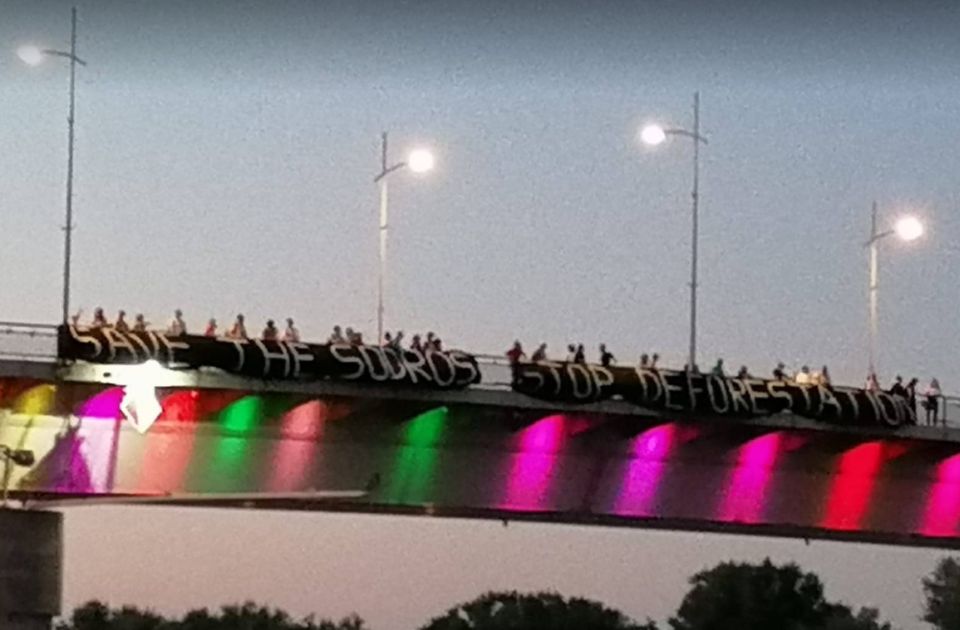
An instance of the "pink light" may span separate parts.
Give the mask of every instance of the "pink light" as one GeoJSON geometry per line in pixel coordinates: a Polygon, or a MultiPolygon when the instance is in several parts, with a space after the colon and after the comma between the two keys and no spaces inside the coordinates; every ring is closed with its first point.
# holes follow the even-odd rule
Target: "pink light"
{"type": "Polygon", "coordinates": [[[929,491],[920,532],[925,535],[935,537],[952,537],[957,535],[960,522],[960,455],[955,455],[939,463],[937,470],[937,478],[929,491]]]}
{"type": "Polygon", "coordinates": [[[738,449],[737,464],[728,481],[722,495],[722,504],[719,511],[719,521],[730,522],[757,523],[762,519],[765,498],[780,450],[782,435],[779,431],[750,440],[738,449]]]}
{"type": "Polygon", "coordinates": [[[520,453],[511,456],[510,470],[507,482],[506,497],[500,501],[498,507],[510,509],[535,511],[546,509],[550,498],[549,492],[553,471],[557,462],[558,454],[567,438],[566,416],[556,415],[543,418],[522,431],[518,438],[520,453]]]}
{"type": "Polygon", "coordinates": [[[295,407],[283,416],[281,428],[281,438],[274,452],[268,487],[271,491],[289,491],[303,489],[303,483],[314,459],[329,411],[327,405],[319,400],[312,400],[295,407]]]}
{"type": "Polygon", "coordinates": [[[145,436],[146,443],[142,457],[136,489],[142,492],[174,492],[182,490],[189,465],[193,454],[199,417],[198,408],[201,402],[201,396],[199,390],[178,390],[161,399],[162,412],[158,421],[145,436]]]}
{"type": "Polygon", "coordinates": [[[882,466],[884,457],[884,446],[882,442],[874,441],[859,445],[845,452],[837,462],[827,500],[826,515],[819,524],[826,529],[858,531],[862,528],[863,520],[867,512],[877,475],[882,466]]]}
{"type": "Polygon", "coordinates": [[[82,418],[93,418],[114,420],[122,417],[119,407],[124,395],[124,388],[120,387],[111,387],[94,395],[81,403],[80,408],[76,414],[82,418]]]}
{"type": "Polygon", "coordinates": [[[677,425],[672,423],[654,427],[642,433],[634,438],[630,448],[631,456],[620,485],[620,489],[614,505],[614,513],[618,515],[655,516],[653,506],[657,491],[666,468],[670,453],[677,441],[677,425]]]}

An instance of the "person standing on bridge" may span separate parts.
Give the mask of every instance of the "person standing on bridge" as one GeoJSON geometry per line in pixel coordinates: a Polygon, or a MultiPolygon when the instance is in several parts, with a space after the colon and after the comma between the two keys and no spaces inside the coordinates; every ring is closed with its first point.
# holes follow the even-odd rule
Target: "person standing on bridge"
{"type": "Polygon", "coordinates": [[[585,349],[583,343],[577,345],[576,350],[574,356],[574,363],[585,363],[585,349]]]}
{"type": "Polygon", "coordinates": [[[130,330],[130,326],[125,320],[125,316],[126,314],[124,310],[119,310],[117,318],[114,327],[117,332],[124,333],[128,333],[130,330]]]}
{"type": "Polygon", "coordinates": [[[245,318],[242,314],[238,314],[233,325],[226,335],[226,338],[240,340],[238,339],[246,340],[248,337],[244,322],[245,318]]]}
{"type": "Polygon", "coordinates": [[[891,387],[889,391],[891,395],[899,396],[904,398],[908,397],[907,389],[903,384],[903,380],[901,375],[897,375],[894,383],[891,387]]]}
{"type": "Polygon", "coordinates": [[[724,367],[724,362],[722,358],[718,358],[717,361],[712,370],[712,374],[715,376],[723,377],[725,376],[724,367]]]}
{"type": "Polygon", "coordinates": [[[909,406],[916,417],[917,412],[917,392],[918,378],[912,378],[907,384],[906,388],[909,406]]]}
{"type": "Polygon", "coordinates": [[[278,338],[279,332],[273,320],[269,319],[266,323],[266,325],[262,333],[262,339],[269,341],[276,341],[278,338]]]}
{"type": "MultiPolygon", "coordinates": [[[[924,405],[926,412],[926,424],[934,426],[937,425],[939,408],[939,398],[943,395],[937,378],[933,378],[931,382],[924,392],[925,400],[924,405]]],[[[946,423],[944,419],[944,427],[946,423]]]]}
{"type": "Polygon", "coordinates": [[[109,325],[105,317],[104,313],[103,308],[97,307],[94,311],[93,319],[91,325],[92,328],[103,328],[109,325]]]}
{"type": "Polygon", "coordinates": [[[536,363],[547,360],[547,352],[546,354],[547,344],[545,343],[541,343],[531,356],[531,361],[536,363]]]}
{"type": "Polygon", "coordinates": [[[295,327],[293,319],[288,317],[286,320],[286,327],[283,336],[283,341],[291,343],[295,343],[300,341],[300,335],[298,329],[295,327]]]}
{"type": "MultiPolygon", "coordinates": [[[[516,367],[519,362],[526,356],[524,352],[520,341],[516,339],[512,347],[505,353],[511,367],[516,367]]],[[[417,342],[419,341],[415,336],[414,341],[417,342]]]]}
{"type": "Polygon", "coordinates": [[[170,323],[166,332],[167,336],[177,337],[182,336],[187,334],[187,328],[182,316],[182,312],[180,309],[176,309],[173,318],[170,323]]]}
{"type": "Polygon", "coordinates": [[[600,362],[603,367],[609,367],[616,363],[616,359],[614,355],[609,351],[604,343],[599,344],[600,362]]]}

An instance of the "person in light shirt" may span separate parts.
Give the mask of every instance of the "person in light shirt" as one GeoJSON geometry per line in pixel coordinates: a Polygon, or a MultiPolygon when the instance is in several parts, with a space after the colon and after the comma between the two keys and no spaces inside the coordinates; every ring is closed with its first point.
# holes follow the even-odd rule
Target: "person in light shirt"
{"type": "Polygon", "coordinates": [[[276,341],[279,335],[279,331],[275,325],[274,320],[270,319],[271,320],[267,320],[266,325],[262,333],[262,339],[265,340],[276,341]]]}
{"type": "Polygon", "coordinates": [[[231,339],[248,339],[247,332],[245,326],[243,314],[238,314],[234,324],[228,332],[226,336],[231,339]]]}
{"type": "Polygon", "coordinates": [[[287,342],[300,342],[300,335],[298,329],[295,327],[293,318],[287,318],[286,321],[287,326],[286,327],[282,339],[287,342]]]}
{"type": "Polygon", "coordinates": [[[216,337],[217,333],[217,323],[215,318],[210,318],[204,333],[205,337],[216,337]]]}
{"type": "Polygon", "coordinates": [[[795,382],[799,385],[807,385],[812,384],[812,376],[810,370],[808,366],[804,365],[799,372],[795,375],[795,382]]]}
{"type": "Polygon", "coordinates": [[[174,316],[169,325],[166,334],[169,336],[182,336],[187,334],[187,328],[182,316],[182,311],[176,308],[174,316]]]}

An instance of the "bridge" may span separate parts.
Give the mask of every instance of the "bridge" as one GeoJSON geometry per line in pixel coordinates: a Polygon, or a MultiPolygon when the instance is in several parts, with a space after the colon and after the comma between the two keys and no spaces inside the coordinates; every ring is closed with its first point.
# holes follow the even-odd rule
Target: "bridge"
{"type": "MultiPolygon", "coordinates": [[[[0,445],[31,456],[18,464],[7,457],[3,493],[26,506],[100,500],[363,512],[578,523],[830,539],[960,548],[960,428],[916,426],[902,400],[841,388],[799,388],[791,384],[689,376],[553,364],[510,367],[499,358],[453,352],[444,357],[394,355],[373,349],[119,335],[110,332],[7,326],[17,339],[0,360],[0,445]]],[[[944,399],[943,413],[955,419],[957,399],[944,399]]]]}

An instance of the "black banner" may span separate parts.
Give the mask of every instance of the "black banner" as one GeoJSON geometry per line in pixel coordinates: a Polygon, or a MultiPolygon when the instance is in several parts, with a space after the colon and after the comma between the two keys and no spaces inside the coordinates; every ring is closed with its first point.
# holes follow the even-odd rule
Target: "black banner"
{"type": "Polygon", "coordinates": [[[152,359],[167,367],[199,368],[208,367],[243,376],[270,379],[297,379],[308,380],[331,379],[367,383],[386,382],[442,389],[461,389],[480,381],[479,367],[474,356],[458,351],[426,352],[344,344],[311,344],[285,341],[239,340],[192,335],[168,336],[161,332],[120,332],[110,327],[92,328],[61,326],[58,332],[58,355],[59,359],[111,364],[139,364],[152,359]]]}
{"type": "Polygon", "coordinates": [[[544,400],[571,403],[587,403],[613,399],[621,399],[646,409],[742,418],[766,416],[786,411],[819,421],[836,424],[896,427],[916,423],[916,413],[905,397],[853,388],[818,385],[801,385],[793,382],[752,378],[734,378],[672,370],[602,366],[576,363],[541,362],[518,364],[514,371],[513,390],[544,400]]]}

